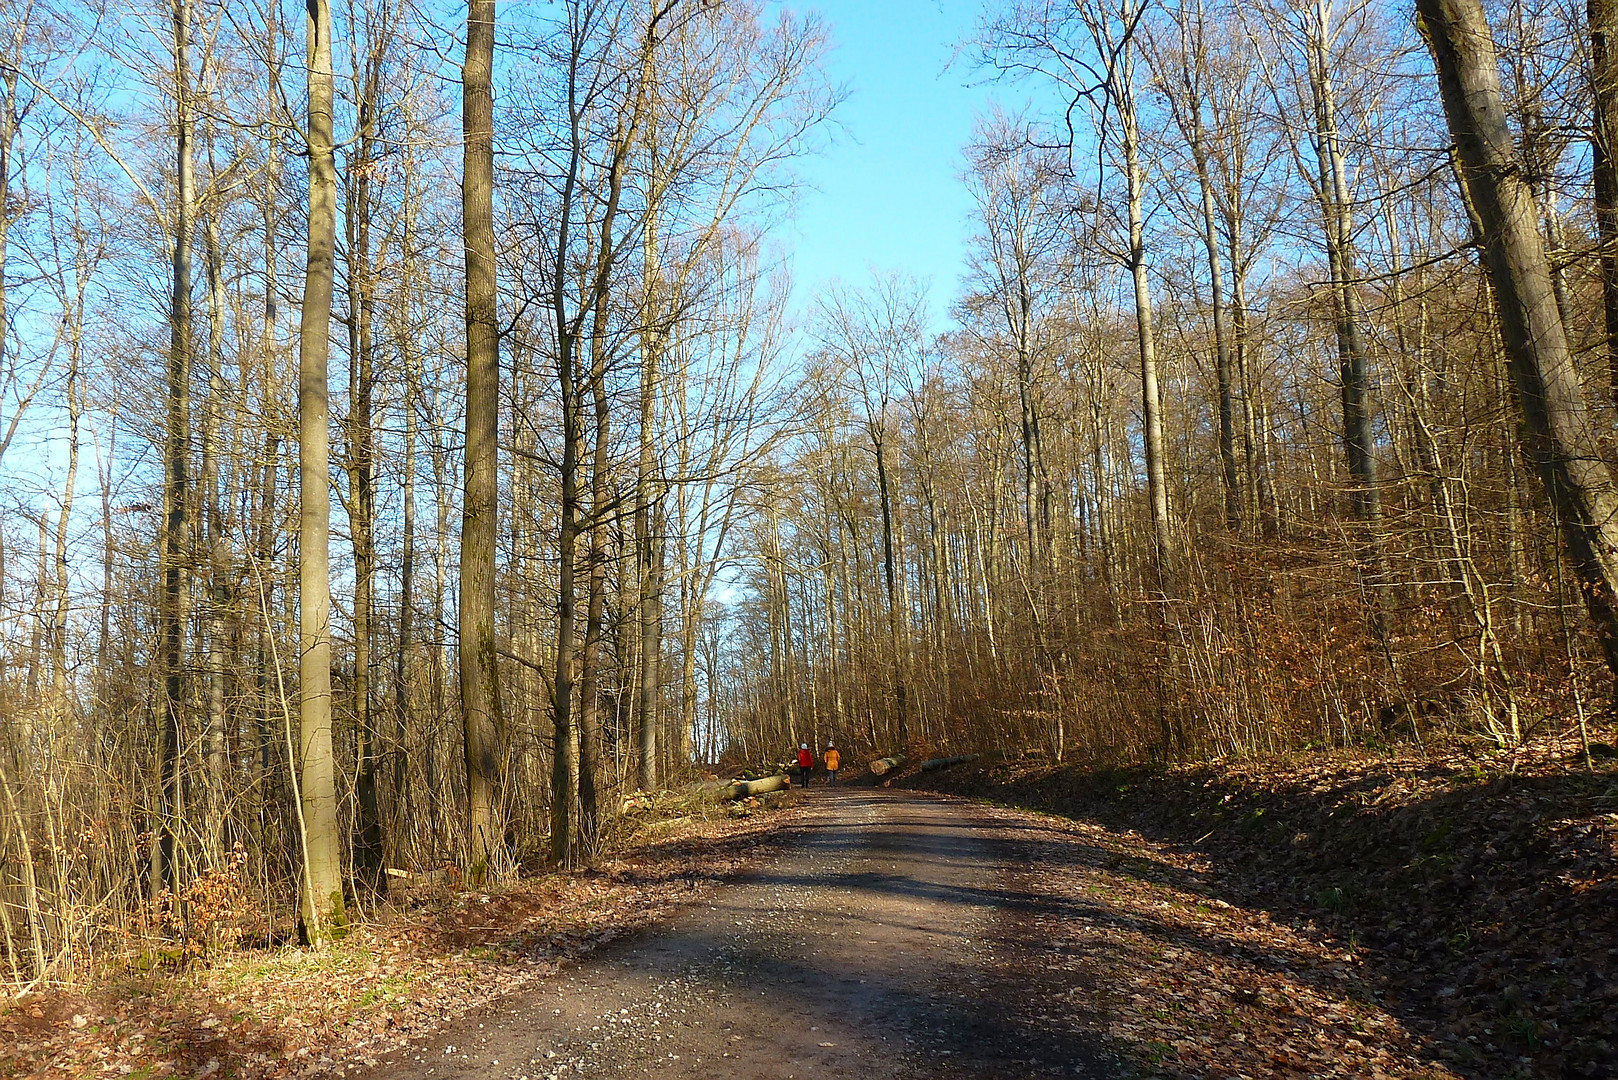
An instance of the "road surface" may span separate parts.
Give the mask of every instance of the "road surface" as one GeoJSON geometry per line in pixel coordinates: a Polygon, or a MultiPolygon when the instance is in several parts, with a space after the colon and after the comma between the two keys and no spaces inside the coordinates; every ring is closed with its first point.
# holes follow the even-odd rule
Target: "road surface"
{"type": "Polygon", "coordinates": [[[1039,893],[1020,884],[1042,861],[1037,850],[1053,840],[1033,826],[1012,826],[966,802],[890,791],[815,786],[805,795],[810,809],[785,837],[780,855],[654,927],[596,952],[558,975],[485,1008],[380,1061],[369,1076],[403,1080],[650,1077],[805,1078],[1118,1076],[1121,1071],[1079,1029],[1063,1020],[1061,1001],[1092,992],[1047,973],[1038,926],[1055,915],[1039,893]]]}

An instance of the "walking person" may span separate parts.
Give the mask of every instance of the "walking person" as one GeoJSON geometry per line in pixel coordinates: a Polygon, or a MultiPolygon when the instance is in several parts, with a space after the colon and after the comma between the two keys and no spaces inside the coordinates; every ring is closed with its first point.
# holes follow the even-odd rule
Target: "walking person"
{"type": "Polygon", "coordinates": [[[840,754],[833,743],[828,743],[823,756],[823,761],[828,774],[830,787],[836,785],[837,772],[840,767],[840,754]]]}
{"type": "Polygon", "coordinates": [[[798,751],[797,762],[800,773],[800,777],[803,787],[807,788],[815,762],[814,756],[807,743],[802,743],[798,751]]]}

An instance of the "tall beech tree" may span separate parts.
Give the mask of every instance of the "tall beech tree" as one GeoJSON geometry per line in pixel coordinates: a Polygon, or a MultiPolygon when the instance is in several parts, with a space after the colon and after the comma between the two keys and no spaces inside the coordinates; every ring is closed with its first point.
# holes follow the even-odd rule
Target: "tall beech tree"
{"type": "Polygon", "coordinates": [[[1498,62],[1489,24],[1479,0],[1417,0],[1417,9],[1433,56],[1449,129],[1457,147],[1466,200],[1476,213],[1500,332],[1506,348],[1522,421],[1525,450],[1536,467],[1561,528],[1563,541],[1609,669],[1618,677],[1618,486],[1602,452],[1574,363],[1551,277],[1534,196],[1521,177],[1499,83],[1498,62]]]}
{"type": "Polygon", "coordinates": [[[306,146],[309,163],[309,199],[306,266],[300,322],[298,396],[299,434],[299,665],[301,797],[300,824],[305,867],[301,915],[304,935],[316,945],[346,927],[332,729],[332,629],[330,588],[329,361],[335,266],[337,184],[334,147],[332,29],[329,0],[312,0],[308,10],[306,67],[308,84],[306,146]]]}
{"type": "Polygon", "coordinates": [[[499,407],[500,363],[494,214],[493,69],[495,34],[495,0],[468,0],[466,51],[462,75],[462,212],[465,258],[466,389],[463,510],[460,552],[459,667],[467,797],[468,874],[473,881],[484,881],[501,840],[495,811],[502,756],[502,718],[495,624],[495,587],[499,500],[499,407]]]}

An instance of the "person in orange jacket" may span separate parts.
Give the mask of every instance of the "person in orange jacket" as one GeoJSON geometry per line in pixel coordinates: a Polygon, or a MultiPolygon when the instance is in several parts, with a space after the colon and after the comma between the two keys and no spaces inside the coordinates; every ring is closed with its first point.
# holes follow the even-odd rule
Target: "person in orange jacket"
{"type": "Polygon", "coordinates": [[[807,743],[802,743],[797,754],[797,763],[800,773],[800,779],[803,786],[807,788],[812,770],[815,762],[814,755],[810,750],[807,743]]]}
{"type": "Polygon", "coordinates": [[[823,761],[828,774],[830,786],[835,786],[838,769],[840,768],[840,755],[834,744],[828,743],[823,756],[823,761]]]}

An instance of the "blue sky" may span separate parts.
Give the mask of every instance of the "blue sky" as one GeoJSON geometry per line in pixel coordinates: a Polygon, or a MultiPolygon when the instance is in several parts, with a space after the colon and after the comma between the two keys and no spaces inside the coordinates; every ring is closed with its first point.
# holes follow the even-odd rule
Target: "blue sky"
{"type": "Polygon", "coordinates": [[[850,93],[837,115],[842,131],[830,151],[799,164],[798,171],[807,186],[800,197],[796,218],[777,231],[777,239],[790,253],[798,305],[805,305],[825,282],[839,278],[856,285],[869,279],[869,269],[900,271],[929,281],[935,328],[943,328],[962,273],[971,199],[959,178],[963,147],[970,137],[975,119],[998,88],[981,86],[982,76],[964,56],[951,65],[956,46],[973,33],[985,0],[820,0],[801,5],[819,11],[829,23],[836,48],[829,59],[830,76],[850,93]]]}

